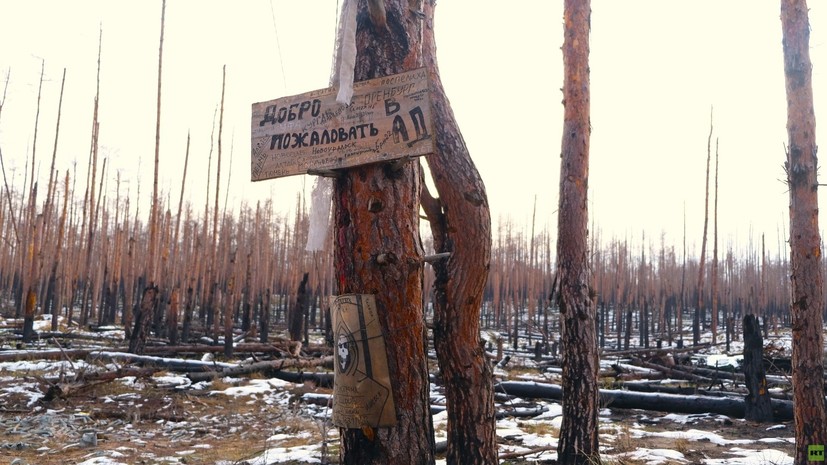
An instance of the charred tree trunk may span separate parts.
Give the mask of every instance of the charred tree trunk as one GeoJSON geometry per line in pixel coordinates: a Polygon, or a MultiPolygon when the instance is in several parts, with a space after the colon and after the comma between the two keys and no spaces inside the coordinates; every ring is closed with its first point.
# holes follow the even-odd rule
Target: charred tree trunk
{"type": "Polygon", "coordinates": [[[624,346],[624,350],[630,350],[630,345],[631,335],[633,328],[633,314],[632,310],[628,310],[626,313],[625,325],[624,346]]]}
{"type": "Polygon", "coordinates": [[[827,441],[827,416],[824,397],[823,314],[824,303],[821,246],[818,217],[817,149],[812,84],[812,66],[809,54],[809,38],[810,30],[807,0],[781,0],[781,12],[785,81],[787,100],[787,127],[789,142],[787,150],[785,167],[790,198],[790,255],[792,295],[791,313],[793,337],[793,365],[792,376],[795,408],[796,464],[807,464],[807,445],[824,445],[827,441]]]}
{"type": "Polygon", "coordinates": [[[243,333],[244,332],[250,331],[252,327],[254,330],[253,313],[252,275],[252,253],[248,253],[247,258],[245,272],[245,284],[243,305],[242,322],[241,328],[243,333]]]}
{"type": "Polygon", "coordinates": [[[233,281],[231,280],[224,305],[223,309],[224,339],[224,356],[228,358],[232,357],[233,351],[233,316],[236,305],[236,300],[233,285],[233,281]]]}
{"type": "Polygon", "coordinates": [[[23,329],[23,342],[30,342],[34,336],[34,330],[33,326],[36,309],[37,295],[35,291],[37,287],[38,264],[40,252],[39,247],[39,239],[42,227],[42,215],[38,215],[34,220],[31,228],[32,236],[28,252],[29,256],[29,272],[30,276],[28,281],[29,285],[26,294],[23,329]]]}
{"type": "Polygon", "coordinates": [[[135,323],[129,345],[129,352],[135,354],[139,355],[143,353],[152,323],[152,319],[157,303],[159,291],[157,287],[151,284],[144,289],[139,309],[134,317],[135,323]]]}
{"type": "Polygon", "coordinates": [[[179,308],[180,304],[179,299],[179,290],[176,286],[172,291],[168,308],[167,319],[167,328],[170,345],[175,345],[179,343],[178,322],[179,308]]]}
{"type": "Polygon", "coordinates": [[[763,340],[758,320],[754,314],[745,315],[743,322],[744,340],[744,358],[743,367],[748,394],[745,399],[745,419],[753,421],[768,422],[773,420],[772,407],[768,391],[763,361],[763,340]]]}
{"type": "Polygon", "coordinates": [[[444,377],[448,419],[447,463],[453,465],[497,464],[496,428],[492,370],[485,355],[480,336],[480,311],[491,258],[491,223],[486,190],[463,139],[441,82],[436,59],[436,47],[433,28],[435,0],[427,0],[425,9],[428,22],[424,34],[424,53],[431,86],[436,150],[428,159],[430,170],[440,198],[434,199],[423,191],[423,206],[429,220],[437,253],[451,253],[450,257],[434,262],[435,280],[433,284],[434,306],[434,342],[440,369],[444,377]]]}
{"type": "Polygon", "coordinates": [[[301,341],[303,338],[303,329],[304,315],[308,306],[307,299],[307,285],[309,277],[309,273],[304,273],[301,281],[298,287],[296,301],[295,305],[290,313],[289,320],[289,331],[291,340],[296,341],[301,341]]]}
{"type": "Polygon", "coordinates": [[[589,0],[566,0],[564,6],[564,41],[563,48],[564,70],[564,123],[562,143],[558,224],[557,273],[559,280],[559,301],[563,347],[562,362],[562,396],[563,418],[559,436],[558,459],[559,463],[580,465],[600,463],[598,443],[598,384],[599,356],[595,331],[596,312],[589,285],[588,250],[588,178],[590,131],[589,35],[591,9],[589,0]]]}
{"type": "Polygon", "coordinates": [[[161,96],[163,44],[164,32],[164,24],[166,0],[162,0],[161,23],[156,109],[156,132],[154,166],[154,172],[153,195],[149,223],[150,235],[145,278],[149,281],[144,289],[139,310],[139,314],[135,316],[135,326],[130,338],[129,349],[131,353],[142,354],[148,335],[150,326],[153,322],[155,312],[158,305],[159,294],[156,257],[159,201],[158,196],[158,178],[160,135],[161,96]]]}
{"type": "Polygon", "coordinates": [[[194,299],[195,294],[192,286],[187,286],[187,294],[181,334],[181,341],[185,343],[189,341],[192,322],[194,299]]]}
{"type": "MultiPolygon", "coordinates": [[[[386,349],[392,392],[397,411],[397,424],[391,427],[356,429],[340,429],[341,444],[340,463],[353,465],[388,464],[434,464],[433,426],[429,409],[429,385],[425,346],[425,329],[422,308],[422,251],[419,241],[419,207],[420,201],[419,160],[398,164],[372,164],[346,170],[334,183],[334,264],[338,293],[375,293],[380,323],[387,338],[386,349]],[[387,258],[382,265],[376,258],[382,254],[387,258]],[[367,208],[370,199],[374,208],[367,208]]],[[[395,0],[359,2],[356,37],[357,52],[354,75],[357,81],[408,71],[422,65],[420,41],[422,22],[415,12],[422,10],[421,1],[395,0]],[[367,2],[372,4],[372,14],[368,13],[367,2]]]]}
{"type": "Polygon", "coordinates": [[[713,252],[711,276],[712,299],[711,306],[711,316],[712,344],[715,345],[718,341],[718,325],[719,321],[718,296],[718,192],[718,179],[719,169],[718,142],[716,137],[716,160],[715,167],[714,190],[715,195],[713,209],[713,252]]]}
{"type": "Polygon", "coordinates": [[[262,300],[259,316],[259,338],[260,342],[264,343],[268,342],[269,332],[269,328],[271,305],[271,297],[272,293],[268,287],[265,297],[262,300]]]}
{"type": "Polygon", "coordinates": [[[708,235],[709,209],[709,183],[711,152],[711,142],[713,130],[712,117],[710,114],[710,130],[708,138],[708,151],[706,165],[705,190],[705,204],[703,234],[699,262],[697,296],[697,305],[693,317],[693,345],[698,345],[700,342],[702,318],[703,312],[705,308],[704,283],[706,251],[708,235]]]}
{"type": "MultiPolygon", "coordinates": [[[[745,408],[745,401],[732,397],[711,397],[696,395],[640,392],[626,390],[599,389],[601,404],[606,407],[625,409],[639,409],[678,413],[715,413],[740,418],[744,418],[745,408]]],[[[557,400],[561,399],[564,389],[557,385],[522,381],[506,381],[496,385],[497,392],[502,392],[522,398],[540,398],[557,400]]],[[[784,421],[792,418],[792,404],[788,401],[773,399],[772,403],[773,411],[777,421],[784,421]]],[[[572,463],[561,460],[557,463],[572,463]]]]}

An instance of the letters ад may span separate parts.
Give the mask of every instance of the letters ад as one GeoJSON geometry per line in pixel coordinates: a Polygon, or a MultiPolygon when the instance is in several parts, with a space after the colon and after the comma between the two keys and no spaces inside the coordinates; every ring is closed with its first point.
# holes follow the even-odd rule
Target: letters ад
{"type": "Polygon", "coordinates": [[[365,164],[433,153],[434,147],[431,101],[426,68],[421,68],[408,72],[355,83],[352,101],[346,106],[336,102],[337,89],[332,87],[252,105],[251,180],[256,181],[306,173],[313,170],[341,169],[365,164]]]}
{"type": "Polygon", "coordinates": [[[330,303],[334,342],[334,389],[332,421],[335,426],[346,428],[353,428],[391,426],[397,423],[383,334],[376,310],[375,296],[368,294],[346,294],[330,298],[330,303]]]}

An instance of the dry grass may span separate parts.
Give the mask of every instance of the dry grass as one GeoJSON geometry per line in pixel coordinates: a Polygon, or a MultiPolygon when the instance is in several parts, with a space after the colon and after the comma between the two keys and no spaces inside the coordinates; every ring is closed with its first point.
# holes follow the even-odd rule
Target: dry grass
{"type": "Polygon", "coordinates": [[[559,430],[550,423],[552,422],[542,421],[533,421],[531,422],[518,422],[519,427],[528,434],[535,434],[539,436],[546,435],[557,437],[559,437],[559,430]]]}
{"type": "Polygon", "coordinates": [[[213,464],[219,461],[228,462],[233,464],[245,462],[262,454],[267,449],[265,441],[260,441],[259,442],[231,440],[212,443],[209,449],[202,448],[194,449],[195,453],[185,456],[186,463],[193,464],[213,464]]]}
{"type": "Polygon", "coordinates": [[[211,381],[209,385],[211,390],[216,391],[222,391],[232,387],[237,386],[234,384],[226,381],[225,378],[220,377],[216,377],[211,381]]]}
{"type": "Polygon", "coordinates": [[[648,463],[646,460],[630,458],[626,457],[618,457],[620,458],[601,459],[601,465],[645,465],[648,463]]]}
{"type": "MultiPolygon", "coordinates": [[[[521,365],[509,365],[507,368],[507,380],[522,380],[526,376],[537,377],[541,372],[537,368],[529,366],[521,365]]],[[[512,361],[513,364],[513,358],[512,361]]]]}
{"type": "Polygon", "coordinates": [[[636,450],[637,446],[636,440],[633,437],[630,426],[626,423],[622,423],[616,433],[614,441],[614,450],[621,453],[630,452],[636,450]]]}
{"type": "Polygon", "coordinates": [[[677,437],[674,441],[672,448],[676,451],[681,453],[685,455],[691,451],[690,446],[690,441],[685,437],[677,437]]]}

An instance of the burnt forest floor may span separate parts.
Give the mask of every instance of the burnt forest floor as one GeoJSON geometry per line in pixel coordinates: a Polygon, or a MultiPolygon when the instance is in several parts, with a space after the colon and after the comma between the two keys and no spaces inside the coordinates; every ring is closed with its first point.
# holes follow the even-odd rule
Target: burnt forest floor
{"type": "MultiPolygon", "coordinates": [[[[330,408],[318,401],[332,394],[332,390],[307,383],[298,384],[256,374],[194,383],[178,372],[160,371],[141,377],[127,376],[105,381],[83,383],[47,402],[44,394],[79,371],[102,371],[115,369],[109,361],[61,360],[0,361],[0,465],[80,464],[85,465],[148,464],[250,464],[337,463],[338,451],[338,431],[329,422],[330,408]]],[[[600,409],[600,444],[605,464],[792,464],[794,430],[791,421],[761,424],[714,414],[674,414],[645,410],[614,409],[610,406],[600,409]]],[[[501,464],[554,464],[561,414],[560,403],[551,400],[505,399],[498,395],[498,410],[507,412],[534,411],[534,416],[506,415],[497,422],[501,464]]],[[[497,378],[559,383],[554,373],[536,367],[529,357],[515,356],[508,365],[496,369],[497,378]]],[[[446,417],[444,412],[433,415],[437,442],[445,441],[446,417]]],[[[432,404],[441,404],[440,386],[432,384],[432,404]]],[[[0,354],[13,352],[7,343],[0,354]]]]}

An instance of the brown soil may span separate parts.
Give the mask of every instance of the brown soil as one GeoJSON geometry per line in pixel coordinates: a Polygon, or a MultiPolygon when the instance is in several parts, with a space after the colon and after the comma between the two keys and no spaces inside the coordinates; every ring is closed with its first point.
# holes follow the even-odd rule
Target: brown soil
{"type": "MultiPolygon", "coordinates": [[[[240,465],[262,453],[269,445],[268,440],[274,433],[293,434],[310,431],[310,437],[297,438],[294,444],[318,444],[321,440],[320,424],[298,413],[295,404],[287,406],[245,396],[210,395],[208,390],[179,390],[161,385],[150,377],[133,386],[117,381],[98,384],[68,397],[28,406],[28,397],[18,394],[3,397],[0,411],[0,465],[7,465],[17,458],[29,465],[77,464],[108,451],[118,451],[117,461],[130,464],[177,463],[162,459],[176,456],[178,463],[214,465],[218,460],[240,465]],[[97,445],[83,445],[81,437],[84,430],[96,432],[97,445]],[[19,451],[14,446],[20,442],[26,445],[19,451]]],[[[610,455],[642,448],[676,450],[684,454],[686,463],[700,463],[705,459],[734,457],[728,451],[734,447],[759,450],[771,448],[783,451],[792,456],[794,447],[790,441],[721,446],[711,441],[680,438],[638,437],[636,430],[651,432],[701,430],[720,435],[729,440],[742,439],[790,438],[794,435],[791,422],[773,424],[784,425],[783,429],[766,430],[770,426],[714,415],[690,415],[688,423],[682,424],[664,418],[664,413],[613,409],[609,424],[602,425],[601,450],[610,455]]],[[[0,375],[0,383],[7,385],[36,382],[34,377],[4,378],[0,375]]],[[[646,462],[629,458],[614,458],[607,463],[636,465],[646,462]]],[[[539,464],[527,457],[503,461],[509,464],[539,464]]],[[[300,385],[289,395],[294,399],[313,387],[300,385]]],[[[230,386],[217,385],[210,389],[223,389],[230,386]]],[[[331,452],[333,463],[336,455],[334,446],[331,452]]]]}
{"type": "Polygon", "coordinates": [[[224,395],[211,395],[206,391],[184,391],[156,386],[151,380],[145,380],[140,388],[134,390],[118,381],[99,384],[70,397],[28,406],[29,398],[18,394],[5,397],[0,408],[0,448],[0,465],[7,465],[17,458],[30,465],[77,464],[108,451],[117,451],[116,461],[129,464],[170,464],[164,457],[176,457],[182,464],[214,464],[219,460],[240,464],[261,454],[268,446],[268,438],[276,433],[290,434],[319,428],[314,422],[304,419],[286,407],[253,401],[250,397],[235,397],[224,395]],[[81,439],[82,433],[90,430],[96,433],[97,445],[84,444],[81,439]],[[32,423],[43,428],[39,431],[30,429],[32,423]],[[23,420],[15,430],[15,420],[23,420]]]}

